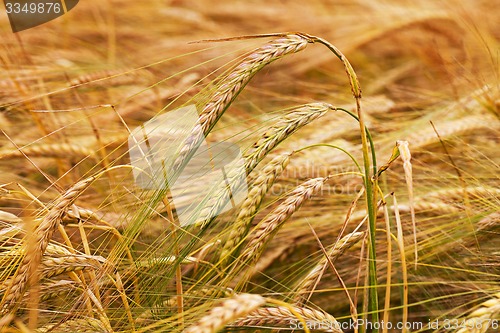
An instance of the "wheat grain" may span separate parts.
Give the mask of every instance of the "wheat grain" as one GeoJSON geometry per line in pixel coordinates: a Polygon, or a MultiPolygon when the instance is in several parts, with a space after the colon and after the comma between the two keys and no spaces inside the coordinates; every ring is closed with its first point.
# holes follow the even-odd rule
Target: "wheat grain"
{"type": "MultiPolygon", "coordinates": [[[[266,134],[260,140],[256,142],[247,154],[245,158],[245,169],[248,175],[266,155],[280,143],[296,131],[334,108],[328,104],[322,103],[315,103],[299,107],[291,111],[281,120],[270,128],[266,134]]],[[[226,195],[223,195],[227,192],[224,187],[219,193],[210,197],[209,201],[201,211],[199,220],[203,221],[210,217],[217,215],[219,210],[226,204],[226,195]]],[[[239,188],[243,178],[236,168],[230,170],[234,174],[228,175],[233,188],[239,188]]]]}
{"type": "MultiPolygon", "coordinates": [[[[314,289],[321,278],[329,262],[327,257],[323,256],[319,261],[308,273],[295,289],[295,295],[294,299],[296,304],[302,304],[307,300],[309,295],[314,289]]],[[[332,247],[327,252],[328,257],[332,263],[341,256],[344,252],[355,244],[364,236],[364,232],[354,232],[345,236],[341,239],[332,247]]]]}
{"type": "MultiPolygon", "coordinates": [[[[231,297],[234,293],[232,289],[228,288],[201,288],[192,291],[183,295],[185,301],[184,305],[193,305],[200,302],[200,300],[204,300],[211,296],[217,294],[218,297],[231,297]]],[[[177,297],[175,296],[169,298],[161,303],[161,305],[156,305],[140,314],[135,321],[136,323],[143,324],[153,319],[154,314],[165,314],[169,310],[178,306],[177,301],[177,297]]]]}
{"type": "Polygon", "coordinates": [[[274,234],[300,207],[308,199],[315,193],[321,189],[323,185],[328,179],[328,177],[323,178],[314,178],[307,181],[300,185],[274,210],[265,218],[252,230],[251,237],[241,257],[244,260],[251,260],[254,256],[259,256],[263,248],[270,240],[274,235],[274,234]]]}
{"type": "Polygon", "coordinates": [[[22,148],[22,152],[18,150],[4,150],[0,151],[0,159],[19,158],[24,158],[24,154],[30,157],[63,158],[66,159],[75,157],[78,158],[89,158],[96,160],[95,152],[88,148],[73,144],[65,143],[55,143],[53,144],[48,144],[30,145],[22,148]]]}
{"type": "Polygon", "coordinates": [[[500,212],[495,212],[486,216],[480,220],[477,224],[477,231],[487,233],[491,231],[500,227],[500,212]]]}
{"type": "Polygon", "coordinates": [[[252,171],[264,157],[280,143],[299,129],[325,114],[328,110],[335,110],[334,106],[324,103],[311,103],[294,109],[285,114],[280,120],[269,129],[266,132],[252,147],[245,152],[246,161],[245,166],[248,174],[252,171]]]}
{"type": "Polygon", "coordinates": [[[184,331],[184,333],[214,333],[216,332],[228,324],[249,313],[256,309],[265,303],[265,299],[261,295],[247,294],[239,294],[227,299],[220,305],[210,310],[209,314],[201,318],[195,325],[191,326],[184,331]]]}
{"type": "Polygon", "coordinates": [[[22,219],[11,213],[0,210],[0,221],[2,222],[6,222],[10,224],[14,223],[18,223],[22,222],[22,219]]]}
{"type": "Polygon", "coordinates": [[[461,321],[459,321],[461,324],[461,328],[455,332],[458,333],[485,333],[494,322],[493,319],[497,319],[497,317],[500,313],[500,292],[493,295],[493,297],[486,301],[480,304],[478,308],[469,314],[462,325],[461,321]]]}
{"type": "MultiPolygon", "coordinates": [[[[245,326],[249,327],[272,326],[282,328],[290,329],[293,325],[298,323],[297,317],[291,312],[289,308],[280,306],[281,307],[268,307],[256,309],[243,318],[236,320],[232,325],[240,327],[245,326]]],[[[327,332],[342,333],[340,325],[334,317],[324,312],[303,307],[293,306],[293,310],[301,316],[306,322],[309,327],[313,327],[320,331],[327,332]]]]}
{"type": "Polygon", "coordinates": [[[248,193],[247,197],[241,206],[240,211],[227,238],[221,253],[221,260],[224,261],[230,258],[233,253],[237,251],[240,243],[245,236],[251,223],[263,200],[266,194],[270,188],[289,163],[291,154],[284,154],[276,157],[266,165],[254,180],[248,193]]]}
{"type": "Polygon", "coordinates": [[[36,271],[42,260],[43,255],[55,230],[58,226],[62,218],[81,193],[94,181],[96,177],[89,177],[77,183],[73,186],[57,199],[52,207],[38,226],[33,233],[33,238],[30,244],[28,244],[28,249],[15,275],[7,289],[2,300],[0,312],[2,314],[15,311],[16,307],[19,306],[19,301],[30,284],[29,279],[36,279],[36,271]]]}

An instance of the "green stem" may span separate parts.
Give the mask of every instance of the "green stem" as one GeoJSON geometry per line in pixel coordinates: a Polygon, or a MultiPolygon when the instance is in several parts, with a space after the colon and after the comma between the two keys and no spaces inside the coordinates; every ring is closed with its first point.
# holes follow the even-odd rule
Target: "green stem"
{"type": "MultiPolygon", "coordinates": [[[[369,260],[368,264],[369,272],[369,299],[368,310],[372,315],[372,322],[379,322],[377,285],[376,258],[376,248],[375,235],[376,221],[375,198],[373,188],[373,184],[376,189],[376,178],[374,177],[372,185],[372,177],[368,139],[366,128],[360,102],[361,96],[361,89],[356,75],[351,65],[347,59],[334,45],[323,39],[313,36],[308,36],[312,42],[317,42],[323,44],[337,56],[343,63],[350,82],[352,93],[356,101],[356,107],[361,136],[364,168],[364,179],[367,209],[369,218],[369,237],[370,241],[369,250],[369,260]]],[[[373,176],[376,176],[376,165],[375,151],[370,137],[371,148],[374,167],[373,176]]],[[[378,333],[378,329],[374,328],[373,332],[378,333]]]]}
{"type": "Polygon", "coordinates": [[[295,153],[300,152],[307,149],[315,147],[328,147],[332,148],[337,149],[343,152],[350,157],[351,160],[353,161],[360,173],[363,173],[361,168],[359,164],[354,157],[354,156],[344,149],[338,146],[330,144],[324,143],[320,143],[316,144],[312,144],[294,151],[295,153]]]}

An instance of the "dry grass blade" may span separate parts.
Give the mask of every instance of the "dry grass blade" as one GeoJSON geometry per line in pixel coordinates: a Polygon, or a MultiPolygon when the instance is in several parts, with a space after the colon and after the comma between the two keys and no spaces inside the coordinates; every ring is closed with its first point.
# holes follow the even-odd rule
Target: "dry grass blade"
{"type": "Polygon", "coordinates": [[[213,333],[218,332],[218,330],[253,311],[265,303],[265,299],[261,295],[245,294],[240,294],[228,299],[227,299],[219,306],[212,308],[208,314],[200,319],[198,323],[186,329],[183,333],[213,333]]]}
{"type": "Polygon", "coordinates": [[[417,268],[418,260],[418,246],[416,225],[415,210],[414,206],[413,183],[411,156],[410,150],[407,141],[397,141],[397,146],[399,150],[402,161],[403,159],[403,164],[405,179],[407,185],[409,200],[409,204],[413,229],[414,243],[415,268],[417,268]]]}
{"type": "Polygon", "coordinates": [[[233,253],[235,253],[240,243],[246,235],[249,227],[263,200],[268,191],[274,183],[277,177],[281,174],[288,164],[290,160],[290,154],[284,154],[276,157],[266,165],[254,180],[252,184],[247,197],[241,206],[240,211],[230,231],[221,253],[221,260],[224,261],[230,258],[233,253]]]}
{"type": "MultiPolygon", "coordinates": [[[[324,255],[320,260],[308,273],[295,289],[295,295],[294,299],[296,304],[303,304],[308,299],[310,292],[311,294],[321,278],[329,262],[327,258],[324,255]]],[[[365,232],[354,232],[345,236],[329,249],[327,254],[331,262],[335,262],[343,253],[363,238],[365,232]]]]}
{"type": "MultiPolygon", "coordinates": [[[[289,329],[298,324],[299,323],[296,315],[291,312],[289,308],[285,307],[266,307],[254,310],[245,317],[237,320],[232,324],[235,326],[246,326],[250,327],[271,326],[289,329]]],[[[334,317],[324,312],[303,307],[294,306],[292,309],[302,317],[310,327],[314,327],[316,330],[326,332],[340,333],[344,332],[340,329],[340,325],[334,317]]]]}
{"type": "Polygon", "coordinates": [[[300,207],[308,199],[315,193],[321,189],[323,185],[328,179],[328,177],[323,178],[317,178],[311,179],[298,186],[282,203],[265,218],[252,230],[250,239],[246,247],[241,256],[242,260],[246,261],[259,256],[267,242],[273,237],[275,233],[300,207]]]}
{"type": "Polygon", "coordinates": [[[42,257],[54,232],[69,208],[83,191],[89,187],[96,177],[89,177],[77,183],[56,200],[52,207],[33,233],[33,239],[27,244],[28,248],[26,253],[11,283],[8,287],[3,297],[0,310],[2,315],[12,312],[19,306],[19,301],[30,284],[30,280],[37,278],[36,272],[42,260],[42,257]]]}
{"type": "Polygon", "coordinates": [[[55,143],[53,144],[48,144],[32,145],[22,148],[22,153],[18,150],[4,150],[0,151],[0,159],[19,158],[24,158],[24,154],[30,157],[64,158],[90,158],[96,161],[96,156],[94,151],[85,147],[73,144],[65,143],[55,143]]]}
{"type": "Polygon", "coordinates": [[[328,111],[336,109],[332,105],[325,103],[311,103],[294,109],[290,111],[267,131],[252,147],[245,152],[246,163],[245,164],[247,173],[250,173],[267,154],[272,150],[281,142],[301,128],[318,118],[322,116],[328,111]]]}
{"type": "Polygon", "coordinates": [[[286,55],[295,53],[304,49],[310,41],[308,39],[300,35],[291,34],[277,39],[270,42],[255,50],[242,60],[240,64],[234,68],[232,72],[223,79],[219,87],[210,100],[205,106],[202,111],[199,118],[199,124],[193,128],[192,132],[185,144],[181,149],[179,156],[174,165],[174,169],[176,169],[184,164],[194,148],[198,147],[203,139],[203,135],[207,135],[228,107],[255,74],[265,66],[286,55]]]}

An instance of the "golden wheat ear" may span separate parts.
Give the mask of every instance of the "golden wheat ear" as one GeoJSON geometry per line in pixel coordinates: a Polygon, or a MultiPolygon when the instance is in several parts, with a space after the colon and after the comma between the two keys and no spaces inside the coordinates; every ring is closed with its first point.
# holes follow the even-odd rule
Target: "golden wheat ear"
{"type": "Polygon", "coordinates": [[[179,155],[174,164],[174,170],[181,168],[189,157],[193,150],[199,146],[204,135],[206,136],[212,129],[225,111],[243,89],[257,72],[267,65],[287,55],[296,53],[306,48],[310,40],[302,35],[294,34],[289,34],[269,42],[252,52],[246,57],[226,76],[222,79],[220,84],[208,103],[205,104],[199,118],[199,123],[193,128],[189,137],[180,151],[179,155]]]}
{"type": "Polygon", "coordinates": [[[323,256],[318,262],[299,283],[295,289],[295,295],[294,299],[296,304],[304,304],[304,302],[308,300],[309,296],[314,290],[322,276],[329,262],[334,262],[346,251],[358,242],[365,236],[365,232],[354,232],[349,234],[348,234],[342,238],[333,246],[327,251],[327,257],[323,256]]]}
{"type": "Polygon", "coordinates": [[[314,327],[319,331],[338,333],[343,333],[337,320],[331,315],[322,311],[296,306],[287,307],[283,306],[278,306],[276,307],[265,307],[259,308],[251,312],[245,317],[239,319],[232,323],[232,326],[243,327],[267,327],[271,326],[277,328],[292,329],[295,324],[298,329],[298,320],[297,315],[303,318],[310,327],[314,327]]]}
{"type": "Polygon", "coordinates": [[[63,217],[74,202],[90,185],[98,176],[92,176],[81,181],[75,184],[55,201],[52,207],[35,230],[28,241],[26,253],[23,258],[18,269],[7,288],[3,297],[0,310],[2,315],[14,312],[20,305],[21,300],[25,292],[29,286],[37,283],[39,277],[37,272],[42,261],[42,257],[48,246],[54,232],[57,228],[63,217]]]}
{"type": "Polygon", "coordinates": [[[255,178],[251,186],[247,197],[241,206],[240,211],[235,221],[230,230],[223,247],[220,257],[220,262],[226,262],[231,260],[231,256],[236,252],[246,235],[255,215],[257,212],[266,194],[275,181],[287,166],[290,160],[290,154],[279,155],[269,162],[255,178]]]}
{"type": "Polygon", "coordinates": [[[187,328],[183,333],[214,333],[219,332],[220,329],[240,318],[245,316],[261,306],[265,303],[265,299],[261,295],[247,294],[239,294],[227,299],[219,306],[212,308],[208,314],[200,319],[197,323],[187,328]]]}
{"type": "Polygon", "coordinates": [[[306,201],[313,195],[320,190],[328,179],[328,177],[311,179],[298,186],[282,203],[265,218],[252,230],[250,238],[241,256],[241,260],[244,262],[250,262],[259,257],[265,246],[272,238],[276,232],[302,205],[306,201]]]}

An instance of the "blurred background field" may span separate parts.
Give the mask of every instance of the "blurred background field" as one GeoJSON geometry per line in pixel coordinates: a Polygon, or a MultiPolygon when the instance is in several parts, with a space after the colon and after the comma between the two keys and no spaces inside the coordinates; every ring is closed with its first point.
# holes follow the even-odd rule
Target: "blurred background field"
{"type": "MultiPolygon", "coordinates": [[[[479,307],[493,320],[500,314],[499,162],[500,96],[500,1],[465,0],[371,1],[158,1],[105,0],[80,2],[73,10],[52,22],[15,34],[11,32],[6,14],[0,10],[0,128],[5,132],[0,137],[0,204],[2,228],[38,219],[46,213],[44,207],[77,181],[113,165],[127,164],[127,128],[133,128],[159,114],[189,103],[203,103],[215,87],[212,81],[268,39],[254,38],[215,42],[202,40],[281,32],[305,32],[328,40],[345,54],[359,76],[367,125],[374,139],[380,166],[389,159],[396,140],[407,140],[411,151],[420,266],[414,269],[413,242],[407,187],[401,161],[396,161],[379,181],[384,192],[397,194],[405,236],[408,276],[410,321],[463,318],[479,307]]],[[[246,148],[290,107],[320,101],[354,111],[355,105],[342,64],[322,46],[310,45],[303,51],[280,60],[262,69],[232,104],[208,138],[212,141],[232,141],[246,148]]],[[[352,201],[363,185],[359,177],[347,175],[336,177],[287,221],[267,246],[243,289],[237,290],[286,300],[294,286],[323,255],[310,225],[326,248],[335,242],[352,201]]],[[[126,235],[141,202],[129,169],[117,169],[100,178],[75,202],[92,226],[109,226],[114,232],[90,227],[82,234],[75,206],[66,215],[65,227],[75,251],[109,259],[118,242],[115,232],[126,235]],[[96,215],[85,215],[86,208],[96,215]]],[[[166,308],[140,322],[137,317],[174,295],[174,267],[149,267],[148,273],[137,273],[144,295],[137,297],[137,281],[125,281],[125,293],[131,304],[131,312],[121,309],[119,297],[112,291],[100,295],[111,327],[117,331],[132,331],[158,320],[162,324],[150,330],[181,331],[177,322],[166,315],[178,311],[166,308]]],[[[357,170],[345,155],[333,149],[315,147],[294,155],[282,176],[271,189],[254,221],[264,218],[291,189],[310,178],[357,170]]],[[[361,159],[359,125],[344,114],[332,112],[304,127],[280,145],[273,155],[318,143],[336,144],[361,159]]],[[[402,319],[403,277],[397,247],[393,245],[392,272],[387,272],[387,248],[383,213],[379,217],[378,266],[382,310],[388,273],[392,275],[390,318],[395,322],[402,319]]],[[[349,300],[333,271],[328,267],[306,306],[328,312],[340,321],[351,318],[349,300]]],[[[172,240],[163,211],[146,223],[130,246],[136,264],[163,250],[162,256],[173,250],[165,244],[172,240]]],[[[18,313],[20,320],[38,328],[90,315],[64,300],[80,297],[79,288],[72,288],[69,299],[59,295],[40,303],[37,320],[25,310],[18,313]]],[[[338,259],[334,264],[362,316],[365,272],[361,242],[338,259]]],[[[217,266],[218,248],[210,242],[223,242],[238,211],[227,212],[203,237],[194,255],[217,266]]],[[[237,288],[233,281],[197,279],[212,266],[183,268],[186,297],[202,282],[216,289],[237,288]]],[[[186,324],[194,323],[205,310],[202,305],[213,296],[196,294],[187,304],[186,324]]],[[[5,255],[1,262],[3,283],[14,274],[18,262],[5,255]]],[[[359,223],[365,214],[361,203],[351,218],[359,223]]],[[[9,251],[13,238],[2,238],[2,252],[9,251]]],[[[64,272],[46,283],[72,279],[64,272]]],[[[94,281],[88,266],[79,278],[94,281]]],[[[64,243],[64,237],[55,232],[54,241],[64,243]]],[[[352,231],[357,223],[351,223],[346,230],[352,231]]]]}

